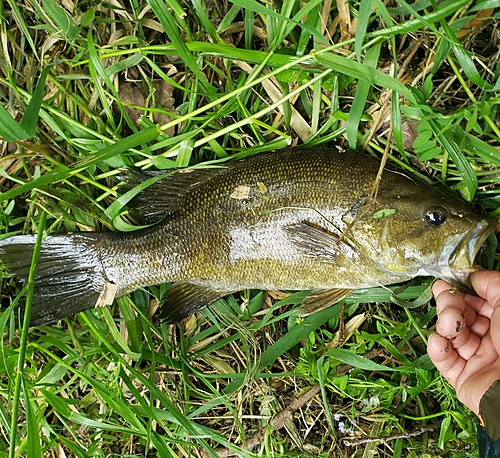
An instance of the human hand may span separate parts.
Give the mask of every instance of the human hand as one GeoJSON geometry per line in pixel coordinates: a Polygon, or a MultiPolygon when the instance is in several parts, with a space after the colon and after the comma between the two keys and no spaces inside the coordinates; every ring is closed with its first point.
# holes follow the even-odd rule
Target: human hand
{"type": "Polygon", "coordinates": [[[430,358],[436,367],[456,390],[458,399],[478,415],[481,398],[496,380],[500,379],[500,272],[486,271],[473,272],[469,278],[478,296],[453,290],[449,283],[439,280],[433,285],[433,293],[436,299],[436,311],[438,318],[435,334],[430,336],[427,350],[430,358]]]}

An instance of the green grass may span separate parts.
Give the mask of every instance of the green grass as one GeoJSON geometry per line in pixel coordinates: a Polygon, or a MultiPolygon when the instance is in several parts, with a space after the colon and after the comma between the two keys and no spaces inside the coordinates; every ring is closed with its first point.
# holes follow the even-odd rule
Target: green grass
{"type": "MultiPolygon", "coordinates": [[[[124,166],[166,169],[197,164],[201,166],[293,145],[323,146],[362,150],[381,156],[387,150],[391,160],[415,174],[447,185],[481,210],[498,218],[500,135],[496,122],[500,93],[496,38],[498,12],[483,9],[499,3],[448,0],[410,3],[366,0],[348,2],[349,19],[356,32],[340,34],[346,20],[328,0],[265,2],[253,0],[214,1],[138,0],[122,3],[37,1],[21,3],[0,1],[0,187],[0,237],[24,233],[135,229],[125,206],[137,189],[122,196],[115,177],[124,166]]],[[[298,322],[292,312],[305,293],[277,298],[265,292],[245,291],[226,298],[182,326],[167,326],[150,319],[149,311],[167,288],[164,284],[120,299],[112,307],[86,312],[55,325],[17,331],[14,305],[20,296],[20,286],[7,276],[2,281],[2,305],[0,324],[4,330],[0,354],[0,456],[116,456],[289,456],[476,457],[475,418],[456,399],[453,391],[432,367],[424,348],[435,315],[432,302],[410,310],[394,305],[385,289],[359,291],[345,302],[298,322]],[[334,347],[331,343],[341,322],[346,331],[334,347]],[[305,399],[311,386],[316,396],[305,399]]],[[[398,294],[401,300],[413,301],[423,294],[431,280],[420,279],[398,294]]],[[[492,240],[484,264],[498,269],[496,245],[492,240]]]]}

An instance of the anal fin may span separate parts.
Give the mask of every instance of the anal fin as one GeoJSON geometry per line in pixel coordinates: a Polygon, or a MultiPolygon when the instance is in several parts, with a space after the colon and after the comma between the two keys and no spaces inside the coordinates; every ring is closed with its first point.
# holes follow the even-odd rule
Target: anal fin
{"type": "Polygon", "coordinates": [[[236,290],[219,289],[205,283],[183,282],[177,282],[168,289],[162,299],[162,305],[160,314],[160,318],[168,323],[176,323],[210,305],[217,300],[236,291],[236,290]]]}
{"type": "Polygon", "coordinates": [[[299,316],[304,317],[327,308],[334,304],[339,302],[351,294],[355,290],[351,289],[317,289],[319,290],[314,290],[307,296],[306,296],[298,309],[297,314],[299,316]]]}

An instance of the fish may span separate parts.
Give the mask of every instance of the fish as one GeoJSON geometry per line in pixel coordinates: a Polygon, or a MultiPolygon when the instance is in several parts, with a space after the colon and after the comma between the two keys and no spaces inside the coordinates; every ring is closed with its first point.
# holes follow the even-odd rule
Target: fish
{"type": "MultiPolygon", "coordinates": [[[[469,205],[447,190],[432,186],[388,164],[380,175],[380,160],[365,154],[344,152],[329,148],[290,148],[233,161],[218,167],[176,170],[157,178],[156,182],[137,195],[134,202],[140,218],[158,223],[134,232],[87,232],[47,235],[42,242],[36,271],[30,325],[46,324],[94,307],[106,305],[140,288],[170,282],[162,302],[160,317],[167,323],[178,322],[230,294],[246,289],[261,290],[310,291],[300,306],[299,314],[304,316],[338,302],[357,289],[402,283],[418,276],[441,278],[455,285],[466,285],[481,246],[494,231],[497,222],[474,213],[469,205]]],[[[0,260],[14,276],[26,283],[36,240],[35,235],[18,235],[0,241],[0,260]]],[[[129,187],[152,176],[136,171],[131,174],[129,187]]]]}

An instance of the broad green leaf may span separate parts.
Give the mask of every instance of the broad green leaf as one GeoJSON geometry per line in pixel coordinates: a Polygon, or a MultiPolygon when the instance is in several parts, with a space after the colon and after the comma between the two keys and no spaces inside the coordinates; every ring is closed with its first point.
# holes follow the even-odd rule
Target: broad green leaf
{"type": "Polygon", "coordinates": [[[416,300],[410,301],[403,300],[398,296],[398,292],[396,290],[391,297],[391,301],[396,304],[400,306],[408,309],[412,309],[420,307],[429,303],[433,297],[432,292],[432,285],[429,285],[416,300]]]}
{"type": "Polygon", "coordinates": [[[80,27],[76,24],[73,18],[67,13],[65,9],[60,6],[56,1],[52,0],[43,0],[43,8],[52,18],[55,21],[60,32],[67,36],[70,41],[75,40],[78,35],[80,31],[80,27]]]}
{"type": "Polygon", "coordinates": [[[359,63],[345,57],[330,53],[324,53],[317,56],[318,62],[340,73],[354,77],[362,81],[367,81],[370,85],[391,89],[402,95],[410,101],[416,103],[415,95],[403,84],[391,76],[384,73],[363,63],[359,63]]]}
{"type": "Polygon", "coordinates": [[[373,361],[355,353],[356,352],[341,348],[334,348],[327,351],[321,358],[331,357],[345,364],[347,364],[359,369],[370,371],[387,371],[391,372],[395,371],[412,372],[412,369],[408,367],[395,368],[379,364],[373,361]]]}
{"type": "Polygon", "coordinates": [[[0,104],[0,137],[9,142],[14,142],[26,139],[31,136],[15,121],[7,110],[0,104]]]}
{"type": "Polygon", "coordinates": [[[373,218],[376,219],[380,219],[385,218],[392,215],[396,213],[397,210],[393,208],[386,208],[378,211],[373,214],[373,218]]]}
{"type": "Polygon", "coordinates": [[[500,167],[500,151],[496,148],[490,145],[484,141],[469,133],[466,133],[465,138],[465,146],[467,150],[476,155],[500,167]]]}
{"type": "Polygon", "coordinates": [[[309,333],[314,331],[320,326],[332,318],[340,313],[342,307],[340,303],[314,314],[304,319],[300,326],[295,326],[285,335],[262,353],[259,363],[259,370],[261,370],[273,363],[277,358],[309,335],[309,333]]]}
{"type": "Polygon", "coordinates": [[[449,441],[453,436],[454,434],[451,427],[451,422],[452,418],[449,414],[442,420],[439,434],[438,445],[442,450],[445,450],[449,441]]]}
{"type": "Polygon", "coordinates": [[[137,66],[142,62],[145,56],[138,52],[125,59],[123,59],[114,64],[109,66],[110,67],[105,68],[105,72],[108,77],[110,77],[113,75],[124,71],[137,66]]]}
{"type": "MultiPolygon", "coordinates": [[[[460,65],[465,74],[470,80],[472,82],[478,86],[487,90],[492,88],[492,85],[485,81],[480,75],[475,65],[469,52],[464,49],[463,45],[459,42],[450,42],[451,46],[454,53],[460,65]]],[[[446,23],[446,21],[443,21],[443,28],[446,23]]]]}
{"type": "Polygon", "coordinates": [[[55,63],[52,63],[43,69],[39,79],[38,83],[24,114],[20,124],[20,127],[31,137],[35,135],[38,120],[39,118],[39,113],[45,94],[45,82],[49,71],[55,63]]]}
{"type": "Polygon", "coordinates": [[[493,8],[499,8],[500,6],[500,0],[483,0],[485,1],[480,1],[475,5],[472,6],[469,10],[469,12],[474,12],[488,9],[493,8]]]}

